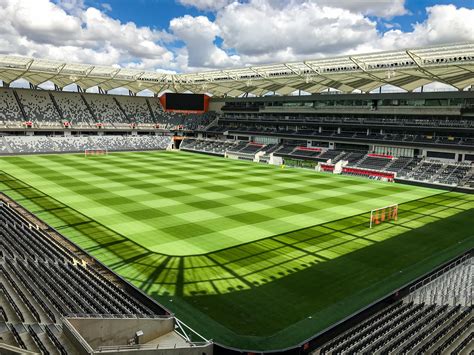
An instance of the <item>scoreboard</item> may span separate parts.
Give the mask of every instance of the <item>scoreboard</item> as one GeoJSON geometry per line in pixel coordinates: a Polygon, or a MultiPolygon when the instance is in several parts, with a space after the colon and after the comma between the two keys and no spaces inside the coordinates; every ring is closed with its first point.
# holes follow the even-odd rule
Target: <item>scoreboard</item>
{"type": "Polygon", "coordinates": [[[194,112],[199,113],[206,112],[208,108],[209,96],[202,94],[189,94],[169,93],[165,93],[159,98],[165,111],[176,111],[187,112],[191,113],[194,112]]]}

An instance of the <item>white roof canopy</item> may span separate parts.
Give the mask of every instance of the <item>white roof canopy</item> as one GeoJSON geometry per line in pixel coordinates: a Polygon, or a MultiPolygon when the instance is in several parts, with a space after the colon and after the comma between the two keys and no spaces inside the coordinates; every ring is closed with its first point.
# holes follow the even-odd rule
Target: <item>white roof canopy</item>
{"type": "Polygon", "coordinates": [[[474,83],[474,43],[466,43],[425,48],[328,58],[295,62],[181,74],[167,74],[151,71],[73,63],[13,56],[0,56],[0,80],[9,83],[22,78],[36,86],[49,80],[61,88],[75,83],[85,90],[97,86],[106,91],[122,87],[136,93],[147,89],[157,94],[165,90],[181,92],[209,93],[216,96],[238,96],[244,93],[250,93],[260,96],[272,91],[284,95],[299,90],[316,94],[329,88],[347,92],[358,90],[367,92],[388,84],[410,91],[423,85],[433,82],[445,83],[461,90],[474,83]]]}

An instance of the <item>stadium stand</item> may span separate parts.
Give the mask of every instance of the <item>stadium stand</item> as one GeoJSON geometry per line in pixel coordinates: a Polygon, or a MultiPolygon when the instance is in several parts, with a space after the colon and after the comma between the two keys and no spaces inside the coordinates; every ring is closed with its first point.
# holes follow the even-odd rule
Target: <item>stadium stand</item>
{"type": "Polygon", "coordinates": [[[84,95],[85,100],[93,114],[96,118],[97,122],[104,124],[108,123],[113,125],[117,124],[120,125],[129,124],[130,120],[120,108],[115,97],[107,95],[93,94],[84,95]]]}
{"type": "Polygon", "coordinates": [[[374,353],[387,354],[394,353],[407,354],[440,354],[449,353],[453,354],[468,353],[474,350],[472,342],[472,328],[474,324],[473,293],[474,259],[468,255],[451,264],[412,287],[408,296],[383,309],[314,351],[313,354],[366,353],[374,353]]]}
{"type": "MultiPolygon", "coordinates": [[[[117,322],[126,322],[131,319],[135,319],[135,328],[130,328],[130,338],[134,335],[140,325],[152,321],[177,323],[179,322],[164,309],[139,291],[125,282],[68,241],[58,233],[31,215],[25,210],[4,195],[0,195],[1,250],[0,261],[0,297],[2,301],[0,312],[0,337],[2,341],[0,348],[2,354],[5,344],[12,351],[16,348],[43,354],[57,353],[64,354],[72,354],[83,353],[82,345],[87,341],[86,332],[81,333],[80,328],[71,326],[94,318],[94,323],[89,324],[90,332],[96,324],[106,322],[117,327],[117,322]]],[[[132,351],[161,348],[181,353],[200,354],[212,345],[208,341],[202,340],[198,343],[191,341],[188,336],[175,331],[173,326],[164,340],[157,339],[152,345],[145,346],[121,343],[108,347],[109,351],[122,349],[132,351]]],[[[97,328],[96,332],[101,331],[103,341],[119,341],[119,336],[106,340],[106,332],[97,328]]],[[[101,349],[90,349],[96,351],[101,349]]]]}
{"type": "Polygon", "coordinates": [[[53,95],[57,103],[59,108],[62,112],[64,122],[69,122],[71,125],[88,126],[94,125],[96,122],[91,112],[80,94],[75,93],[59,92],[55,92],[53,95]]]}
{"type": "Polygon", "coordinates": [[[26,120],[23,116],[17,101],[14,95],[12,90],[5,89],[0,87],[0,123],[5,127],[9,124],[16,122],[18,124],[22,124],[20,123],[26,120]]]}
{"type": "MultiPolygon", "coordinates": [[[[216,134],[237,129],[247,134],[255,132],[264,132],[268,134],[286,134],[318,137],[318,139],[356,139],[389,141],[395,145],[397,141],[430,144],[471,145],[473,140],[469,137],[438,136],[434,137],[409,133],[386,133],[385,135],[348,131],[297,129],[265,127],[261,125],[253,128],[241,125],[232,127],[212,124],[219,117],[214,113],[199,115],[193,114],[185,116],[181,114],[163,111],[158,100],[154,98],[107,96],[97,94],[53,92],[18,89],[2,89],[4,107],[2,124],[6,130],[15,127],[25,129],[25,116],[31,118],[32,128],[46,129],[50,128],[57,129],[67,123],[68,127],[97,128],[98,116],[106,116],[111,119],[104,120],[102,129],[129,129],[132,121],[135,129],[150,129],[201,130],[208,127],[206,132],[216,134]]],[[[458,167],[452,162],[448,162],[447,166],[432,163],[418,157],[398,157],[389,161],[381,158],[365,157],[356,151],[346,151],[338,149],[322,149],[319,155],[309,150],[291,148],[298,145],[290,144],[289,148],[281,148],[277,145],[277,156],[287,155],[296,159],[313,158],[317,161],[336,163],[341,160],[348,161],[349,166],[373,170],[395,172],[400,179],[452,186],[471,186],[471,173],[468,162],[458,167]],[[424,162],[419,168],[416,163],[419,159],[424,162]]],[[[303,119],[289,115],[284,118],[285,122],[315,122],[333,124],[380,124],[403,127],[471,127],[471,120],[401,119],[371,117],[367,118],[335,117],[307,117],[303,119]]],[[[76,151],[98,147],[107,146],[109,150],[140,149],[138,145],[110,138],[104,138],[104,144],[98,146],[93,138],[90,144],[78,144],[81,148],[70,150],[53,145],[47,140],[40,138],[25,139],[20,138],[11,142],[12,150],[4,143],[0,149],[1,154],[20,152],[26,153],[59,151],[76,151]]],[[[251,118],[234,113],[226,113],[218,120],[223,122],[227,120],[248,123],[257,120],[261,122],[277,122],[283,119],[277,115],[266,116],[252,114],[251,118]]],[[[216,151],[220,155],[231,148],[234,153],[245,147],[232,145],[216,151]]],[[[241,154],[252,153],[252,147],[247,147],[241,154]]],[[[63,140],[59,144],[65,147],[68,143],[63,140]]]]}
{"type": "MultiPolygon", "coordinates": [[[[325,59],[321,66],[314,65],[321,80],[313,81],[310,62],[283,64],[266,67],[186,74],[160,74],[114,68],[67,64],[34,60],[2,56],[2,72],[39,82],[46,72],[54,73],[57,83],[78,83],[78,92],[65,92],[55,85],[55,90],[13,88],[3,78],[0,90],[0,154],[7,155],[96,151],[131,151],[168,149],[172,146],[187,151],[290,167],[298,167],[336,174],[470,192],[474,191],[474,90],[472,86],[472,45],[452,48],[456,55],[442,47],[417,52],[418,62],[406,50],[358,57],[363,63],[357,66],[351,58],[325,59]],[[214,96],[209,99],[209,111],[201,114],[165,111],[157,97],[136,96],[143,87],[180,92],[209,90],[214,96]],[[416,92],[416,85],[435,80],[453,84],[457,92],[416,92]],[[388,82],[405,90],[400,93],[370,92],[388,82]],[[107,89],[121,87],[125,81],[130,96],[107,94],[107,89]],[[288,95],[298,90],[308,90],[309,95],[288,95]],[[100,94],[86,92],[96,85],[100,94]],[[429,68],[435,68],[437,75],[431,75],[429,68]]],[[[172,321],[170,343],[159,342],[163,350],[184,354],[207,355],[209,342],[195,343],[176,331],[182,326],[169,312],[120,278],[7,197],[0,195],[0,301],[0,354],[4,346],[18,348],[24,353],[93,353],[75,346],[89,342],[81,332],[91,319],[109,329],[115,321],[136,320],[141,322],[172,321]]],[[[473,353],[473,259],[469,255],[414,285],[403,296],[391,295],[388,301],[365,317],[355,316],[351,325],[317,345],[315,353],[436,354],[469,354],[473,353]]],[[[152,349],[125,339],[119,346],[93,345],[96,353],[152,349]]],[[[267,285],[287,277],[285,269],[276,280],[271,275],[263,280],[267,285]]],[[[301,345],[290,352],[304,354],[313,350],[301,345]]],[[[270,217],[247,211],[255,217],[271,223],[270,217]]],[[[251,201],[259,197],[256,192],[246,196],[251,201]]],[[[249,284],[251,288],[261,287],[259,280],[249,284]]],[[[239,293],[232,285],[224,292],[239,293]]],[[[285,236],[271,243],[285,243],[285,236]]],[[[344,179],[350,185],[355,179],[344,179]]],[[[307,206],[296,206],[304,212],[307,206]]],[[[332,259],[338,258],[328,250],[332,259]]]]}
{"type": "Polygon", "coordinates": [[[224,156],[226,152],[233,149],[236,144],[234,142],[222,141],[201,140],[189,139],[185,139],[180,148],[185,151],[192,151],[211,154],[212,155],[217,155],[224,156]]]}
{"type": "Polygon", "coordinates": [[[93,150],[96,149],[104,149],[110,151],[158,150],[166,149],[171,143],[173,137],[167,136],[126,136],[111,135],[107,136],[99,136],[79,137],[73,136],[69,137],[57,136],[5,136],[0,141],[0,154],[27,154],[46,153],[83,152],[87,149],[93,150]]]}
{"type": "Polygon", "coordinates": [[[147,102],[147,98],[142,97],[120,96],[116,96],[117,102],[124,110],[130,122],[135,122],[152,124],[155,123],[153,113],[150,109],[147,102]]]}
{"type": "Polygon", "coordinates": [[[23,108],[25,115],[25,121],[31,121],[37,125],[48,126],[54,126],[59,124],[61,120],[59,113],[53,102],[49,93],[45,91],[21,89],[17,89],[14,93],[17,93],[19,100],[19,104],[23,108]]]}
{"type": "Polygon", "coordinates": [[[385,170],[385,169],[392,160],[392,157],[388,158],[380,156],[374,156],[370,154],[368,154],[362,159],[358,162],[356,166],[362,168],[370,169],[375,170],[385,170]]]}

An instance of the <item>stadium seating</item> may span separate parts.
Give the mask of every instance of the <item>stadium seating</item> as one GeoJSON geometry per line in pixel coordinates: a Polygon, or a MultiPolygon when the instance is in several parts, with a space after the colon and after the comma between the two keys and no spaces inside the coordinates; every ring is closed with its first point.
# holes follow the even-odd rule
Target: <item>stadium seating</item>
{"type": "Polygon", "coordinates": [[[396,159],[393,160],[392,163],[387,165],[385,169],[387,171],[399,173],[406,168],[413,161],[413,157],[405,157],[401,156],[396,159]]]}
{"type": "Polygon", "coordinates": [[[7,126],[8,122],[22,122],[26,120],[23,116],[12,90],[5,89],[0,87],[0,122],[3,126],[7,126]]]}
{"type": "Polygon", "coordinates": [[[474,269],[474,258],[464,258],[458,262],[449,266],[439,271],[427,279],[412,287],[412,291],[410,294],[409,299],[415,303],[459,305],[466,307],[471,306],[474,294],[474,283],[473,279],[474,269]]]}
{"type": "Polygon", "coordinates": [[[472,327],[474,323],[472,300],[472,278],[474,266],[473,257],[464,257],[427,279],[412,287],[412,291],[403,300],[396,302],[363,321],[316,350],[315,354],[364,353],[376,353],[387,354],[392,353],[415,354],[434,353],[432,354],[453,353],[458,354],[467,349],[472,339],[472,327]]]}
{"type": "Polygon", "coordinates": [[[392,158],[378,157],[367,155],[361,160],[360,160],[356,166],[362,168],[376,170],[384,170],[387,166],[392,160],[392,158]]]}
{"type": "Polygon", "coordinates": [[[343,151],[335,150],[328,150],[326,151],[325,151],[321,154],[319,156],[320,159],[325,160],[334,160],[336,161],[338,157],[342,155],[344,153],[343,151]]]}
{"type": "Polygon", "coordinates": [[[28,350],[45,353],[58,353],[63,354],[76,353],[74,346],[64,335],[60,322],[62,316],[79,315],[85,316],[130,318],[145,317],[156,317],[165,311],[148,299],[146,304],[138,300],[138,290],[131,293],[111,281],[105,270],[98,271],[91,267],[81,263],[78,256],[64,245],[59,243],[55,236],[33,224],[27,217],[5,203],[0,201],[0,243],[2,252],[0,256],[0,293],[6,302],[2,304],[0,311],[0,335],[2,342],[28,350]]]}
{"type": "Polygon", "coordinates": [[[0,137],[0,154],[24,154],[70,152],[83,152],[87,149],[93,150],[96,149],[102,149],[110,151],[158,150],[166,149],[171,143],[171,136],[152,136],[148,135],[132,136],[123,136],[113,135],[111,136],[91,136],[87,137],[75,136],[66,137],[62,136],[10,136],[0,137]]]}
{"type": "Polygon", "coordinates": [[[444,184],[449,185],[462,185],[461,183],[471,172],[471,163],[461,162],[462,163],[447,164],[441,172],[439,172],[438,176],[435,180],[435,182],[444,184]]]}
{"type": "Polygon", "coordinates": [[[42,153],[55,152],[56,150],[55,144],[53,142],[49,137],[45,136],[23,136],[19,137],[15,136],[9,137],[4,137],[6,143],[7,149],[9,148],[10,152],[15,153],[42,153]]]}
{"type": "Polygon", "coordinates": [[[68,122],[75,127],[77,125],[82,126],[90,126],[96,123],[95,119],[84,101],[82,96],[77,93],[58,92],[53,94],[54,97],[58,106],[62,112],[64,122],[68,122]]]}
{"type": "Polygon", "coordinates": [[[116,96],[117,101],[124,110],[130,122],[151,123],[155,123],[154,116],[153,118],[152,112],[149,107],[146,98],[142,97],[120,96],[116,96]]]}
{"type": "Polygon", "coordinates": [[[97,122],[104,124],[121,125],[128,125],[130,122],[129,118],[128,118],[118,105],[115,97],[107,95],[94,94],[84,95],[84,96],[93,113],[96,118],[97,122]]]}
{"type": "MultiPolygon", "coordinates": [[[[393,143],[419,143],[425,145],[438,146],[442,145],[453,146],[473,146],[474,142],[471,138],[461,137],[457,137],[450,135],[438,135],[434,137],[409,133],[402,133],[398,134],[390,133],[372,133],[368,134],[364,132],[343,132],[338,134],[333,130],[324,130],[320,132],[315,130],[307,129],[297,129],[287,126],[281,126],[277,129],[271,127],[259,126],[254,126],[246,121],[236,122],[235,118],[232,119],[232,126],[228,125],[225,119],[220,118],[218,126],[209,127],[208,132],[221,132],[230,131],[239,134],[239,133],[246,134],[250,133],[255,134],[281,134],[287,136],[301,136],[310,139],[318,139],[333,140],[335,139],[347,141],[359,141],[384,142],[389,141],[393,143]]],[[[399,126],[405,127],[410,126],[405,122],[400,122],[399,126]]],[[[328,122],[335,123],[335,120],[326,119],[322,119],[323,122],[328,122]]],[[[371,123],[363,120],[359,124],[364,125],[371,123]]],[[[469,122],[466,127],[474,127],[474,123],[469,122]]],[[[377,122],[384,125],[383,119],[377,122]]],[[[261,124],[264,120],[259,118],[261,124]]],[[[457,122],[452,124],[457,126],[457,122]]],[[[416,127],[425,125],[420,124],[416,127]]],[[[441,124],[436,126],[442,126],[441,124]]]]}
{"type": "Polygon", "coordinates": [[[61,120],[59,113],[52,100],[49,93],[45,91],[36,90],[18,89],[16,91],[25,112],[25,120],[28,121],[43,125],[59,125],[61,120]]]}
{"type": "Polygon", "coordinates": [[[290,155],[296,148],[296,146],[292,145],[284,145],[279,149],[275,151],[275,155],[280,156],[290,155]]]}
{"type": "Polygon", "coordinates": [[[233,151],[236,149],[237,143],[230,141],[219,141],[205,140],[185,139],[182,143],[180,148],[185,151],[192,151],[210,154],[213,155],[217,155],[224,156],[227,151],[233,151]]]}
{"type": "Polygon", "coordinates": [[[312,148],[300,147],[296,147],[296,149],[295,149],[290,153],[289,154],[296,157],[308,157],[315,158],[319,156],[321,152],[321,150],[320,149],[312,148]]]}

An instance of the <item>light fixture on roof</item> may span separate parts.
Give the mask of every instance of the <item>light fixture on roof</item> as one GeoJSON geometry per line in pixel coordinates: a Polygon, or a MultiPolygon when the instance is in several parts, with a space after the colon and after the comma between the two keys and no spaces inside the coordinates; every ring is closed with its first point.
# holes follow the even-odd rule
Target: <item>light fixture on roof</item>
{"type": "Polygon", "coordinates": [[[389,79],[390,79],[396,76],[396,71],[392,70],[388,70],[386,73],[386,78],[389,79]]]}

